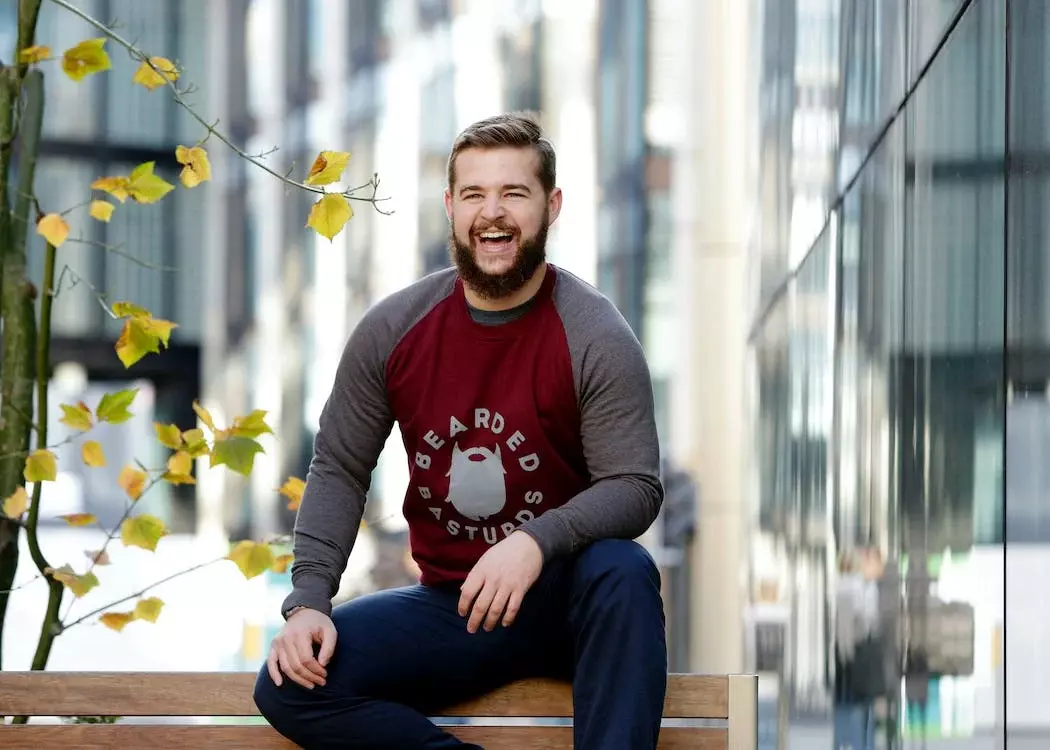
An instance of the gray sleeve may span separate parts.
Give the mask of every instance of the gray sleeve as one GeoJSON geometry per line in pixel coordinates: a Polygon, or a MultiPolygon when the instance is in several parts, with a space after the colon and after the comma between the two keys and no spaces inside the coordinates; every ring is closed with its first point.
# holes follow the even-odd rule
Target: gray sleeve
{"type": "Polygon", "coordinates": [[[322,411],[305,489],[295,522],[292,573],[293,590],[281,605],[282,615],[298,605],[330,614],[332,598],[336,592],[358,532],[373,471],[394,423],[385,390],[385,365],[388,346],[383,346],[384,332],[373,311],[362,319],[349,338],[336,372],[331,393],[322,411]]]}
{"type": "Polygon", "coordinates": [[[605,298],[578,280],[562,294],[555,295],[567,336],[580,405],[582,449],[591,478],[590,486],[560,507],[549,510],[521,527],[537,541],[546,559],[573,552],[594,541],[607,538],[635,539],[646,531],[656,519],[663,500],[658,437],[655,422],[651,376],[641,345],[618,310],[605,298]]]}

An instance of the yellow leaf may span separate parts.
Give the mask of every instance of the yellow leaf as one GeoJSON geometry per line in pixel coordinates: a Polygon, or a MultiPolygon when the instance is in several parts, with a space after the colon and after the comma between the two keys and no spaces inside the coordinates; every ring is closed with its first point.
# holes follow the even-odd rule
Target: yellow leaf
{"type": "Polygon", "coordinates": [[[319,186],[331,184],[340,180],[350,157],[350,153],[333,151],[321,151],[312,165],[305,181],[306,184],[319,186]]]}
{"type": "Polygon", "coordinates": [[[151,551],[155,551],[158,542],[169,533],[161,519],[148,514],[141,514],[126,519],[121,526],[121,540],[127,546],[134,546],[151,551]]]}
{"type": "Polygon", "coordinates": [[[22,64],[33,64],[48,59],[51,55],[51,50],[49,46],[45,45],[36,45],[27,47],[20,51],[18,62],[22,64]]]}
{"type": "Polygon", "coordinates": [[[112,216],[115,206],[107,201],[101,200],[92,200],[89,211],[92,217],[100,221],[108,223],[112,216]]]}
{"type": "Polygon", "coordinates": [[[235,418],[229,432],[232,436],[241,437],[256,438],[263,434],[272,434],[273,430],[265,423],[266,410],[257,410],[252,411],[249,415],[235,418]]]}
{"type": "Polygon", "coordinates": [[[238,543],[226,558],[235,563],[247,580],[269,571],[275,562],[275,556],[268,544],[255,542],[250,540],[245,540],[238,543]]]}
{"type": "Polygon", "coordinates": [[[131,466],[127,465],[122,470],[118,478],[118,484],[133,501],[138,500],[141,496],[145,488],[148,477],[147,473],[131,466]]]}
{"type": "Polygon", "coordinates": [[[147,622],[155,623],[159,616],[164,605],[164,603],[161,599],[154,597],[149,598],[138,601],[134,610],[134,615],[135,619],[149,621],[147,622]]]}
{"type": "Polygon", "coordinates": [[[173,484],[196,484],[195,480],[192,474],[192,458],[188,452],[180,450],[170,457],[167,465],[168,469],[164,476],[165,479],[173,484]]]}
{"type": "Polygon", "coordinates": [[[2,507],[3,516],[13,519],[19,519],[24,512],[28,509],[29,499],[24,487],[18,486],[14,493],[4,500],[2,507]]]}
{"type": "Polygon", "coordinates": [[[93,426],[92,414],[90,408],[82,402],[78,402],[76,405],[60,404],[64,416],[59,421],[73,429],[81,431],[90,430],[93,426]]]}
{"type": "Polygon", "coordinates": [[[198,401],[194,400],[192,406],[193,409],[203,424],[205,424],[213,433],[217,431],[212,417],[207,409],[200,405],[198,401]]]}
{"type": "Polygon", "coordinates": [[[76,527],[84,527],[96,523],[97,519],[93,514],[85,513],[73,513],[57,516],[61,519],[65,521],[68,525],[76,527]]]}
{"type": "Polygon", "coordinates": [[[151,91],[158,87],[165,85],[167,81],[176,82],[179,77],[179,72],[176,66],[169,59],[162,57],[149,57],[149,63],[143,60],[133,76],[133,83],[139,84],[151,91]]]}
{"type": "Polygon", "coordinates": [[[203,455],[207,455],[210,451],[203,430],[198,428],[194,428],[184,432],[182,436],[185,443],[185,450],[194,458],[198,458],[203,455]]]}
{"type": "Polygon", "coordinates": [[[155,162],[149,161],[139,165],[129,174],[128,191],[129,196],[140,204],[152,204],[160,200],[168,193],[174,189],[174,185],[167,182],[162,178],[154,174],[155,162]]]}
{"type": "Polygon", "coordinates": [[[60,247],[65,241],[70,233],[70,229],[68,224],[63,217],[55,213],[50,213],[41,218],[37,224],[36,230],[38,234],[44,237],[47,242],[56,248],[60,247]]]}
{"type": "Polygon", "coordinates": [[[297,510],[301,503],[306,484],[304,480],[296,477],[290,476],[278,491],[289,500],[287,507],[290,510],[297,510]]]}
{"type": "Polygon", "coordinates": [[[353,213],[347,198],[342,195],[333,193],[326,195],[313,205],[308,219],[307,226],[312,228],[318,233],[331,241],[352,217],[353,213]]]}
{"type": "Polygon", "coordinates": [[[104,550],[99,550],[95,551],[85,550],[84,554],[94,565],[101,566],[109,565],[111,562],[108,552],[104,550]]]}
{"type": "Polygon", "coordinates": [[[283,574],[287,572],[289,566],[293,561],[295,557],[291,554],[281,554],[276,557],[274,562],[270,569],[273,572],[277,574],[283,574]]]}
{"type": "Polygon", "coordinates": [[[159,442],[166,447],[173,450],[178,450],[182,448],[183,444],[183,437],[178,427],[173,424],[163,424],[155,421],[153,424],[159,442]]]}
{"type": "Polygon", "coordinates": [[[79,598],[83,596],[100,583],[94,573],[89,572],[82,575],[77,575],[69,565],[65,565],[58,569],[45,568],[45,573],[50,574],[53,578],[69,588],[75,598],[79,598]]]}
{"type": "Polygon", "coordinates": [[[45,449],[35,451],[29,455],[26,461],[24,471],[24,477],[27,482],[50,481],[55,481],[57,476],[57,460],[54,453],[45,449]]]}
{"type": "Polygon", "coordinates": [[[265,452],[261,445],[253,439],[244,437],[230,436],[221,438],[216,437],[211,453],[210,463],[211,467],[226,465],[229,469],[245,476],[249,475],[253,468],[255,454],[265,452]]]}
{"type": "Polygon", "coordinates": [[[117,632],[121,632],[123,628],[136,619],[133,613],[125,612],[106,612],[100,616],[99,620],[105,626],[117,632]]]}
{"type": "Polygon", "coordinates": [[[102,447],[100,443],[96,441],[86,441],[82,446],[82,458],[85,465],[96,468],[102,467],[106,466],[107,461],[102,447]]]}
{"type": "Polygon", "coordinates": [[[102,396],[96,409],[96,413],[100,421],[118,424],[128,421],[134,416],[128,409],[137,395],[139,388],[126,389],[111,393],[107,393],[102,396]]]}
{"type": "Polygon", "coordinates": [[[113,302],[112,309],[117,318],[122,318],[130,316],[137,316],[152,317],[152,314],[146,309],[132,303],[124,301],[113,302]]]}
{"type": "Polygon", "coordinates": [[[64,72],[74,81],[78,82],[87,76],[107,70],[111,68],[111,64],[108,54],[104,49],[106,37],[83,41],[65,51],[62,58],[61,66],[64,72]]]}
{"type": "Polygon", "coordinates": [[[115,346],[115,350],[126,369],[129,368],[149,353],[159,353],[161,346],[167,347],[170,339],[170,333],[178,325],[172,322],[146,316],[138,315],[126,319],[121,333],[115,346]]]}
{"type": "Polygon", "coordinates": [[[123,204],[129,196],[129,190],[130,182],[128,178],[123,176],[110,176],[96,179],[90,186],[92,190],[100,190],[114,197],[123,204]]]}
{"type": "Polygon", "coordinates": [[[179,179],[186,188],[192,188],[211,179],[211,170],[209,158],[204,148],[199,146],[187,147],[179,145],[176,149],[176,160],[184,166],[179,179]]]}

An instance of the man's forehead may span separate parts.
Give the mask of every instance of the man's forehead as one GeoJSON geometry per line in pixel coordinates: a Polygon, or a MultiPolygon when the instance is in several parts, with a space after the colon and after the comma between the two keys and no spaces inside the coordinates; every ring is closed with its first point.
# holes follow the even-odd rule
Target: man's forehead
{"type": "Polygon", "coordinates": [[[470,182],[490,183],[501,182],[508,177],[513,177],[515,182],[538,183],[539,156],[533,148],[496,147],[498,148],[469,148],[459,153],[456,160],[456,177],[459,184],[470,182]]]}

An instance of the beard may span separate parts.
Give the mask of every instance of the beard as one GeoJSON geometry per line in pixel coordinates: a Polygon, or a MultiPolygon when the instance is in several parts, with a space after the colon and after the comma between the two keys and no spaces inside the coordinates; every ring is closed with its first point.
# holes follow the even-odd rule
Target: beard
{"type": "MultiPolygon", "coordinates": [[[[478,265],[473,245],[480,242],[472,229],[468,245],[461,243],[457,236],[454,224],[450,224],[449,252],[462,280],[482,299],[495,300],[507,297],[522,289],[546,260],[546,245],[549,226],[549,211],[545,211],[540,228],[533,237],[521,237],[511,267],[499,273],[488,273],[478,265]]],[[[498,229],[505,231],[515,231],[513,227],[503,226],[497,224],[481,230],[498,229]]]]}

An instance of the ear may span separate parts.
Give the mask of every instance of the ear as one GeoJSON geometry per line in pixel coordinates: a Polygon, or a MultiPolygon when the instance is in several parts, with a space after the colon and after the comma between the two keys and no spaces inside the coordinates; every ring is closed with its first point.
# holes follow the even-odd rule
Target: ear
{"type": "Polygon", "coordinates": [[[560,214],[562,206],[563,198],[562,190],[558,187],[555,187],[548,198],[548,207],[550,219],[550,224],[554,224],[560,214]]]}
{"type": "Polygon", "coordinates": [[[444,200],[446,215],[449,221],[453,220],[452,219],[452,195],[450,189],[446,188],[444,192],[444,200]]]}

